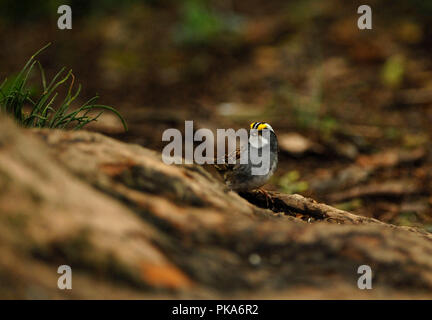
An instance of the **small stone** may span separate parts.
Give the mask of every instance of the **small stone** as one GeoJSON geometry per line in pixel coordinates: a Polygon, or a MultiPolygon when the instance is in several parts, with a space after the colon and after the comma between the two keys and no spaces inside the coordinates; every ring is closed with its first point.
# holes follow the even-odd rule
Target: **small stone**
{"type": "Polygon", "coordinates": [[[255,266],[259,265],[261,263],[261,259],[260,255],[259,255],[255,253],[254,253],[249,256],[249,260],[250,264],[254,265],[255,266]]]}

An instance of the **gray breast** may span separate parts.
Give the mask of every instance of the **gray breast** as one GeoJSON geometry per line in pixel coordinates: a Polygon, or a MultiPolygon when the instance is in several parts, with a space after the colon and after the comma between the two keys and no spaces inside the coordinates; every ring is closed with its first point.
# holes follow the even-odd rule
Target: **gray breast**
{"type": "Polygon", "coordinates": [[[260,150],[249,144],[249,160],[248,164],[236,164],[234,170],[228,174],[225,178],[228,187],[236,191],[244,191],[258,188],[265,184],[275,171],[278,163],[278,147],[276,135],[271,131],[270,140],[270,152],[269,163],[266,162],[264,166],[259,170],[260,164],[257,164],[259,159],[253,158],[255,154],[262,158],[262,150],[260,150]],[[253,170],[254,166],[256,170],[253,170]]]}

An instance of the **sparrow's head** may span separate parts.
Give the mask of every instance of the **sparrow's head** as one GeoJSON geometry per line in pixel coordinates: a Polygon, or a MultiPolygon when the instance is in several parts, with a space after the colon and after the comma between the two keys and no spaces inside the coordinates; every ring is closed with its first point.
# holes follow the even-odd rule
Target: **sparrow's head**
{"type": "Polygon", "coordinates": [[[254,129],[258,131],[258,133],[262,133],[263,130],[269,130],[274,133],[274,131],[270,124],[269,124],[265,122],[252,122],[250,126],[250,129],[254,129]]]}

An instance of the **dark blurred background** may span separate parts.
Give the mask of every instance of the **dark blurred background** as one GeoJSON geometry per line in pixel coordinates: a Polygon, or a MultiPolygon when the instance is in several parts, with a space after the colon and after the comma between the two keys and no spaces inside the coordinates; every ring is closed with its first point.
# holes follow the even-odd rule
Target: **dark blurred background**
{"type": "MultiPolygon", "coordinates": [[[[278,134],[281,149],[279,170],[266,188],[310,196],[341,208],[396,224],[420,226],[432,230],[432,209],[430,140],[432,113],[432,82],[431,39],[432,2],[422,0],[402,1],[368,0],[373,12],[373,30],[357,29],[357,8],[364,3],[356,1],[217,0],[124,0],[61,0],[0,0],[0,78],[13,77],[33,53],[48,43],[53,44],[38,57],[50,78],[63,66],[72,68],[77,79],[84,86],[79,103],[98,93],[101,103],[116,107],[125,117],[130,127],[129,133],[123,133],[121,125],[113,116],[105,115],[92,129],[160,151],[163,145],[161,139],[162,131],[171,127],[184,128],[184,120],[195,120],[195,127],[224,128],[248,127],[251,121],[268,121],[278,134]],[[69,3],[73,12],[73,30],[57,29],[57,7],[69,3]]],[[[34,85],[40,85],[35,74],[34,85]]]]}

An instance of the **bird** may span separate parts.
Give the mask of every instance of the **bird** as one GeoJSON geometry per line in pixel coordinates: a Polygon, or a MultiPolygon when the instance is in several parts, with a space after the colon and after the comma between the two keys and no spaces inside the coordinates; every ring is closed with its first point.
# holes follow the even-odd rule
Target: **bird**
{"type": "Polygon", "coordinates": [[[265,122],[259,122],[255,121],[250,124],[250,129],[248,136],[248,143],[236,149],[233,153],[224,155],[225,163],[221,164],[215,164],[215,168],[222,176],[228,188],[237,192],[244,192],[251,191],[256,189],[267,197],[267,193],[259,187],[264,185],[274,173],[277,167],[278,161],[278,142],[277,137],[271,125],[265,122]],[[253,174],[252,168],[256,161],[252,161],[254,156],[262,156],[263,147],[270,143],[269,149],[270,153],[270,159],[268,171],[262,175],[253,174]],[[248,150],[248,161],[244,164],[240,163],[241,155],[248,150]],[[235,160],[234,164],[227,163],[230,158],[235,160]],[[269,140],[265,138],[269,136],[269,140]]]}

